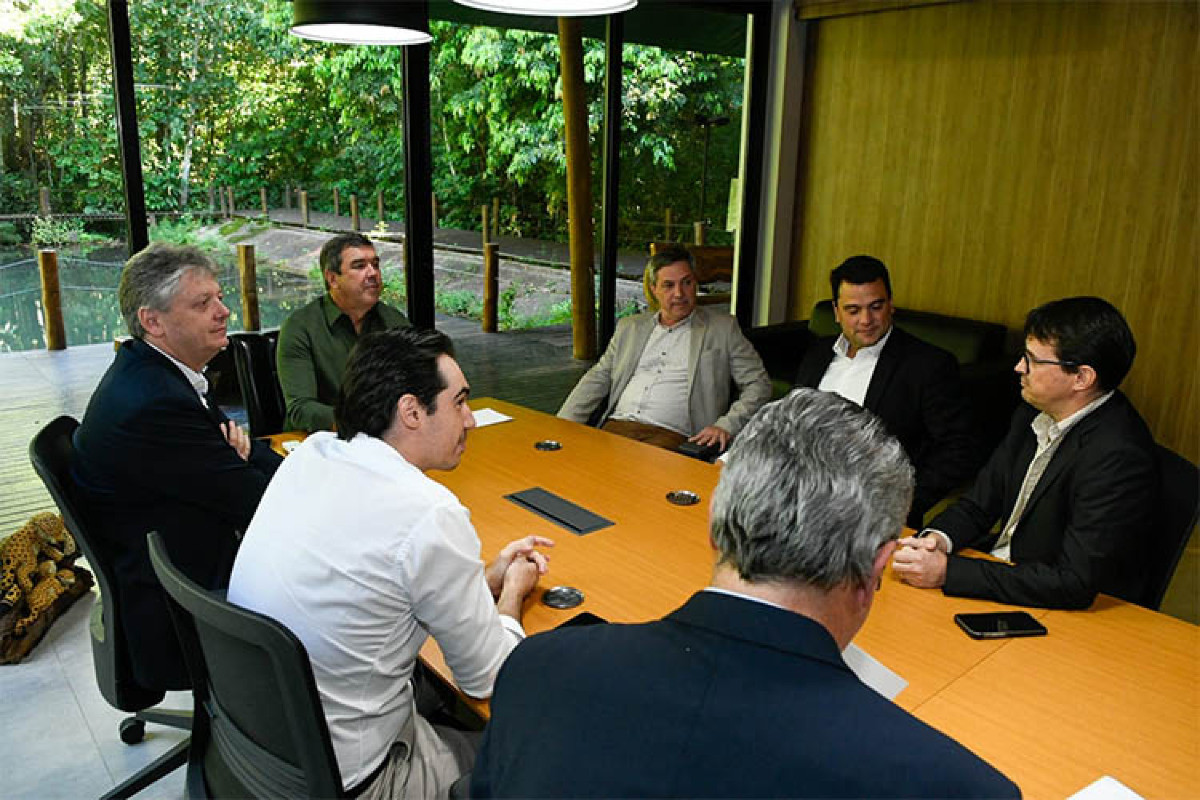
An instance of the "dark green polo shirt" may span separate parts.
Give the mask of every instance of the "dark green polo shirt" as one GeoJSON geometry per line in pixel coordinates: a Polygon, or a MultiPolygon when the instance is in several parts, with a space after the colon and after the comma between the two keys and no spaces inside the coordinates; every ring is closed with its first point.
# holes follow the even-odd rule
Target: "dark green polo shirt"
{"type": "MultiPolygon", "coordinates": [[[[332,430],[334,426],[333,407],[350,352],[358,338],[351,320],[325,293],[292,314],[282,325],[277,346],[277,361],[278,373],[287,409],[284,429],[309,431],[332,430]]],[[[363,319],[362,333],[371,333],[409,325],[406,315],[381,301],[363,319]]]]}

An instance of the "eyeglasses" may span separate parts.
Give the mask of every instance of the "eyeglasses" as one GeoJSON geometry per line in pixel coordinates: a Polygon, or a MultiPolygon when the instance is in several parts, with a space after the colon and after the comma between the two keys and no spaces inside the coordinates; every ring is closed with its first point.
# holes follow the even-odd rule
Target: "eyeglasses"
{"type": "Polygon", "coordinates": [[[1039,365],[1054,365],[1066,368],[1075,368],[1081,365],[1077,362],[1038,358],[1026,349],[1021,356],[1024,363],[1026,372],[1031,371],[1034,364],[1039,365]]]}

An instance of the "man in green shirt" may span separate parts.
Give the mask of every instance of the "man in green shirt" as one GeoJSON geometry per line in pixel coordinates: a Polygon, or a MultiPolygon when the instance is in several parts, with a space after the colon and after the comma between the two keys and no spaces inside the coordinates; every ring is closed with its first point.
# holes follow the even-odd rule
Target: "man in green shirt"
{"type": "Polygon", "coordinates": [[[373,244],[367,237],[357,233],[346,233],[333,237],[321,249],[319,260],[327,291],[291,315],[281,327],[277,349],[278,374],[287,408],[285,429],[307,431],[334,429],[333,407],[350,351],[361,335],[409,325],[406,316],[395,308],[379,301],[382,284],[380,261],[373,244]]]}

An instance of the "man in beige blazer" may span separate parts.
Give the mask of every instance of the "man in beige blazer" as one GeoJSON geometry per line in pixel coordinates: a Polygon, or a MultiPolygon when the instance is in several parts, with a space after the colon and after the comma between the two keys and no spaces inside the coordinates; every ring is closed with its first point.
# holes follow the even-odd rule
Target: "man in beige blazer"
{"type": "Polygon", "coordinates": [[[725,450],[732,438],[770,397],[771,385],[760,358],[731,315],[696,306],[697,289],[692,258],[684,247],[669,247],[654,254],[649,263],[659,310],[621,320],[606,351],[570,393],[557,416],[584,423],[604,404],[599,424],[606,430],[673,450],[686,441],[725,450]]]}

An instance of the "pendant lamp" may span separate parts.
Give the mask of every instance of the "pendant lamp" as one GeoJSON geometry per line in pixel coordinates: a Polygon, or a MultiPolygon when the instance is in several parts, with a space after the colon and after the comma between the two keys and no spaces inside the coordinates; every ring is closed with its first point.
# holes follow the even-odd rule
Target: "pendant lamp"
{"type": "Polygon", "coordinates": [[[638,0],[454,0],[461,5],[480,10],[518,15],[563,17],[609,15],[628,11],[637,5],[638,0]]]}
{"type": "Polygon", "coordinates": [[[319,41],[349,44],[384,45],[415,45],[432,41],[428,29],[428,17],[425,3],[404,2],[404,0],[293,0],[293,25],[289,31],[299,37],[319,41]]]}

